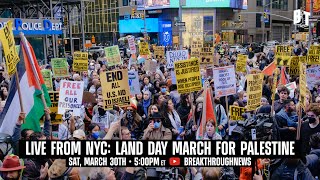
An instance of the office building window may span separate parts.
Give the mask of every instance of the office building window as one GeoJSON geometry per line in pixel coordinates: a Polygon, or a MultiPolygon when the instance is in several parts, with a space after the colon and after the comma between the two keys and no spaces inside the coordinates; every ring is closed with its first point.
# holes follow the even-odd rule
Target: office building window
{"type": "Polygon", "coordinates": [[[272,7],[275,9],[278,9],[286,11],[288,10],[288,0],[279,0],[277,1],[276,1],[272,3],[272,7]]]}
{"type": "Polygon", "coordinates": [[[123,6],[128,6],[129,4],[129,0],[123,0],[123,6]]]}
{"type": "Polygon", "coordinates": [[[261,27],[261,14],[256,14],[256,27],[259,28],[261,27]]]}
{"type": "Polygon", "coordinates": [[[263,0],[258,0],[256,1],[257,5],[258,6],[262,6],[263,2],[263,0]]]}

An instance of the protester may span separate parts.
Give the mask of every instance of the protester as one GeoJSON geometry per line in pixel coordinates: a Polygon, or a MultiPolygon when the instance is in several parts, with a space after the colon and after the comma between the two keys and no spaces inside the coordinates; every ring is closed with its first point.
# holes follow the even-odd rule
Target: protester
{"type": "Polygon", "coordinates": [[[282,86],[278,88],[278,91],[280,99],[275,101],[274,104],[274,110],[277,114],[284,106],[284,101],[288,99],[290,91],[284,86],[282,86]]]}
{"type": "MultiPolygon", "coordinates": [[[[295,111],[296,108],[295,107],[293,100],[284,100],[282,104],[283,106],[283,108],[277,113],[275,117],[278,128],[280,132],[280,136],[281,140],[294,140],[295,138],[297,125],[298,125],[297,121],[297,117],[295,111]]],[[[284,94],[281,96],[285,96],[284,94]]]]}
{"type": "Polygon", "coordinates": [[[161,113],[155,113],[149,118],[149,122],[150,122],[148,126],[144,131],[143,140],[172,140],[172,132],[167,128],[163,126],[163,120],[164,118],[159,114],[161,113]]]}
{"type": "Polygon", "coordinates": [[[25,168],[26,167],[22,165],[18,156],[14,155],[8,155],[10,156],[6,156],[1,167],[0,166],[1,177],[4,179],[21,179],[21,173],[25,168]]]}
{"type": "Polygon", "coordinates": [[[215,121],[213,120],[211,120],[209,119],[206,124],[206,130],[204,135],[204,139],[207,140],[222,140],[222,137],[215,131],[216,129],[215,121]]]}

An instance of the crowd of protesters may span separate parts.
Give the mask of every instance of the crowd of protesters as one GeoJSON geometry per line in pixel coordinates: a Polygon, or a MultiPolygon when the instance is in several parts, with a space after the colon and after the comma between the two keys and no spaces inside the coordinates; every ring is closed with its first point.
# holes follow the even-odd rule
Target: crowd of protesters
{"type": "MultiPolygon", "coordinates": [[[[63,123],[57,126],[58,137],[51,137],[50,121],[54,117],[50,115],[50,109],[45,109],[45,120],[42,132],[35,132],[30,129],[21,129],[25,114],[21,112],[12,136],[0,134],[0,159],[2,163],[0,170],[2,178],[7,179],[108,179],[161,179],[148,174],[150,168],[142,167],[130,167],[122,168],[110,167],[88,168],[76,168],[66,167],[66,160],[56,159],[21,159],[17,156],[19,151],[18,140],[42,140],[47,139],[72,140],[94,140],[103,139],[110,140],[114,139],[129,140],[197,140],[196,132],[200,126],[204,101],[201,91],[190,94],[178,94],[177,85],[173,84],[170,71],[173,69],[167,69],[164,60],[149,56],[150,60],[157,61],[158,65],[157,71],[152,73],[146,71],[144,64],[145,58],[138,56],[137,63],[129,62],[129,59],[123,59],[123,64],[109,67],[105,58],[99,57],[89,59],[88,71],[79,73],[72,71],[72,62],[70,66],[70,77],[65,79],[84,82],[84,90],[93,94],[96,101],[83,103],[81,115],[75,117],[70,113],[66,112],[63,116],[63,123]],[[107,71],[126,68],[138,71],[140,83],[141,92],[131,99],[130,107],[122,108],[115,104],[113,110],[105,110],[103,100],[100,74],[107,71]]],[[[258,159],[256,168],[246,167],[205,167],[201,168],[187,167],[178,168],[180,179],[238,179],[242,180],[251,179],[294,179],[305,180],[316,179],[320,174],[320,127],[319,123],[320,111],[320,90],[320,85],[316,85],[314,89],[307,93],[308,101],[305,111],[299,112],[299,77],[290,77],[290,82],[296,82],[297,86],[293,97],[289,96],[290,92],[288,88],[283,85],[278,85],[274,103],[275,116],[273,118],[278,138],[272,140],[295,140],[298,126],[298,117],[300,112],[303,120],[300,132],[302,158],[258,159]]],[[[228,133],[228,125],[229,117],[227,104],[242,107],[246,107],[248,101],[245,73],[237,73],[237,94],[231,95],[226,98],[215,97],[214,80],[202,72],[203,79],[210,83],[213,93],[214,107],[216,121],[207,118],[205,127],[204,140],[229,140],[228,133]]],[[[253,53],[249,46],[248,51],[247,74],[260,72],[272,62],[274,57],[274,48],[267,52],[253,53]]],[[[255,111],[245,112],[246,118],[253,117],[260,113],[271,114],[273,81],[273,76],[265,76],[261,101],[261,106],[255,111]]],[[[237,60],[237,52],[230,52],[228,46],[222,45],[218,51],[220,55],[219,66],[235,65],[237,60]]],[[[1,89],[0,94],[2,110],[8,94],[10,80],[0,73],[1,89]]],[[[306,54],[307,49],[297,44],[292,53],[296,55],[306,54]]],[[[59,91],[61,78],[53,78],[53,91],[59,91]]],[[[50,64],[42,67],[51,70],[50,64]]]]}

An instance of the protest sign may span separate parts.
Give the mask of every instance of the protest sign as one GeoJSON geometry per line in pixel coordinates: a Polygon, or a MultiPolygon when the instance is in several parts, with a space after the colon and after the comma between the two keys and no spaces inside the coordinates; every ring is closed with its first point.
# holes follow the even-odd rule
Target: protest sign
{"type": "Polygon", "coordinates": [[[247,105],[247,110],[250,111],[256,110],[257,107],[260,106],[260,103],[262,95],[263,81],[264,76],[263,73],[258,73],[260,74],[251,74],[247,75],[247,94],[248,98],[247,105]]]}
{"type": "Polygon", "coordinates": [[[131,55],[132,54],[136,54],[136,45],[134,36],[130,36],[129,38],[128,36],[128,42],[130,50],[131,55]]]}
{"type": "Polygon", "coordinates": [[[309,65],[313,65],[320,64],[320,56],[319,55],[311,54],[307,56],[307,64],[309,65]]]}
{"type": "Polygon", "coordinates": [[[20,60],[17,49],[16,50],[15,42],[12,29],[12,21],[8,21],[6,25],[1,29],[0,30],[0,40],[2,44],[3,49],[6,63],[7,71],[9,76],[13,75],[16,71],[17,68],[16,67],[18,63],[20,60]]]}
{"type": "Polygon", "coordinates": [[[277,88],[277,81],[278,83],[277,79],[280,72],[280,71],[276,66],[276,68],[273,72],[273,78],[272,93],[272,98],[270,98],[274,101],[275,100],[275,96],[277,88]]]}
{"type": "Polygon", "coordinates": [[[128,79],[130,90],[130,95],[135,96],[133,95],[139,94],[141,93],[139,80],[139,76],[137,71],[131,70],[132,71],[128,71],[128,79]]]}
{"type": "Polygon", "coordinates": [[[176,76],[174,71],[170,71],[171,76],[172,84],[177,84],[176,76]]]}
{"type": "Polygon", "coordinates": [[[237,55],[236,68],[236,72],[239,72],[246,73],[246,68],[248,56],[246,55],[239,54],[237,55]]]}
{"type": "Polygon", "coordinates": [[[200,64],[210,64],[214,63],[214,56],[213,58],[214,52],[214,47],[202,47],[200,50],[200,56],[199,54],[200,60],[200,64]]]}
{"type": "Polygon", "coordinates": [[[306,74],[306,65],[302,63],[300,63],[300,69],[299,84],[300,92],[299,103],[301,107],[305,110],[306,106],[307,99],[306,98],[307,91],[306,74]]]}
{"type": "Polygon", "coordinates": [[[84,86],[84,82],[82,81],[73,81],[61,80],[60,92],[59,93],[58,113],[59,114],[64,114],[66,110],[72,110],[74,116],[80,116],[80,114],[82,103],[84,86]]]}
{"type": "Polygon", "coordinates": [[[111,66],[116,65],[121,63],[121,58],[119,49],[118,45],[116,45],[114,46],[106,47],[104,48],[106,56],[107,62],[108,60],[108,65],[111,66]]]}
{"type": "Polygon", "coordinates": [[[130,92],[128,76],[128,72],[127,68],[122,70],[118,70],[105,72],[101,74],[100,75],[102,88],[102,92],[106,111],[107,110],[109,110],[113,109],[113,105],[117,105],[121,107],[126,107],[130,105],[130,92]]]}
{"type": "Polygon", "coordinates": [[[299,56],[295,56],[291,57],[291,58],[289,70],[289,74],[292,75],[298,75],[300,74],[299,71],[300,70],[299,65],[299,56]]]}
{"type": "Polygon", "coordinates": [[[307,68],[306,73],[306,79],[307,85],[309,90],[311,90],[316,86],[314,85],[318,82],[320,82],[320,66],[314,66],[316,67],[311,67],[307,68]]]}
{"type": "MultiPolygon", "coordinates": [[[[59,96],[59,92],[57,91],[48,91],[51,102],[51,106],[49,108],[51,113],[50,114],[51,120],[51,124],[61,124],[63,122],[62,117],[62,115],[60,114],[58,114],[58,108],[59,96]]],[[[43,119],[40,120],[40,124],[43,124],[43,122],[45,118],[44,116],[43,119]]]]}
{"type": "Polygon", "coordinates": [[[201,48],[203,47],[203,40],[199,38],[195,39],[194,39],[191,44],[191,57],[199,57],[200,55],[201,48]]]}
{"type": "Polygon", "coordinates": [[[139,54],[142,55],[149,55],[150,54],[149,45],[147,42],[140,42],[139,47],[139,54]]]}
{"type": "Polygon", "coordinates": [[[230,111],[229,109],[230,115],[230,120],[244,120],[246,119],[242,117],[242,114],[246,112],[246,108],[243,107],[233,106],[234,105],[230,106],[230,111]]]}
{"type": "Polygon", "coordinates": [[[236,80],[234,66],[227,66],[223,67],[213,68],[214,85],[215,91],[215,96],[218,97],[226,96],[236,94],[236,80]]]}
{"type": "Polygon", "coordinates": [[[73,70],[75,71],[84,72],[82,71],[87,71],[88,69],[88,53],[84,52],[74,52],[73,61],[73,70]]]}
{"type": "Polygon", "coordinates": [[[188,58],[188,50],[177,50],[175,51],[167,51],[166,55],[167,63],[167,68],[174,68],[174,62],[182,60],[187,60],[188,58]]]}
{"type": "Polygon", "coordinates": [[[191,59],[174,62],[174,69],[176,77],[178,93],[182,94],[201,90],[202,86],[201,87],[201,83],[200,66],[197,58],[193,58],[191,59]]]}
{"type": "Polygon", "coordinates": [[[292,51],[292,47],[290,46],[281,45],[277,45],[276,48],[275,57],[277,66],[289,66],[290,64],[290,59],[292,51]]]}
{"type": "Polygon", "coordinates": [[[164,46],[155,46],[154,49],[154,55],[157,59],[160,58],[164,58],[165,50],[164,46]]]}
{"type": "Polygon", "coordinates": [[[307,63],[307,56],[299,56],[299,61],[303,63],[307,63]]]}
{"type": "Polygon", "coordinates": [[[309,50],[308,51],[308,55],[319,55],[320,57],[320,46],[318,45],[311,45],[309,50]]]}
{"type": "Polygon", "coordinates": [[[42,69],[44,70],[41,70],[41,73],[43,77],[44,81],[48,91],[53,91],[52,76],[51,71],[46,69],[42,69]]]}
{"type": "Polygon", "coordinates": [[[51,62],[53,74],[54,77],[68,77],[69,75],[68,70],[68,66],[67,59],[65,58],[54,58],[50,60],[52,61],[51,62]]]}
{"type": "Polygon", "coordinates": [[[213,68],[211,67],[207,67],[206,69],[206,73],[207,77],[211,77],[212,79],[213,75],[213,68]]]}

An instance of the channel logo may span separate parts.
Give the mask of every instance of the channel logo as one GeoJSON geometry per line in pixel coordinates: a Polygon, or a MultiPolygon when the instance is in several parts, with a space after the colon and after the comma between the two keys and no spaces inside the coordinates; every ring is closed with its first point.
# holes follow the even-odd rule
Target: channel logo
{"type": "Polygon", "coordinates": [[[169,158],[169,165],[172,166],[179,166],[180,164],[180,158],[178,157],[173,157],[169,158]]]}

